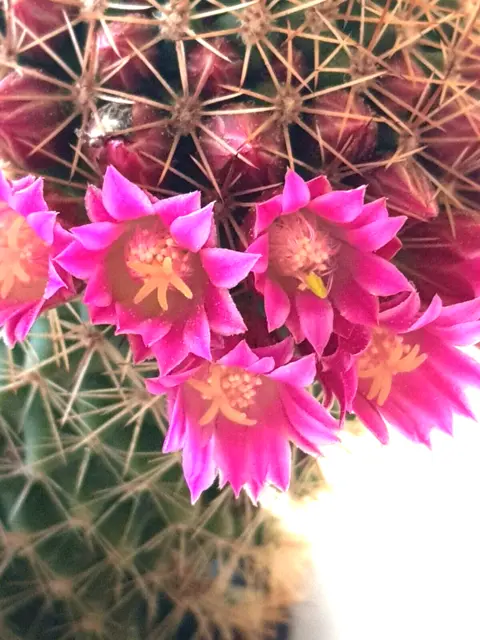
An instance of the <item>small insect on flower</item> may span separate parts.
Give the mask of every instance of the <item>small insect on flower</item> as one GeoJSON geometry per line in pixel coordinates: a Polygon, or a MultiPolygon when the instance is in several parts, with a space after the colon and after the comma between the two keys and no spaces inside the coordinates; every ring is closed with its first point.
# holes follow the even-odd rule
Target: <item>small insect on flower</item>
{"type": "Polygon", "coordinates": [[[90,186],[86,199],[87,212],[92,223],[71,229],[74,240],[61,256],[61,262],[70,273],[87,281],[84,300],[89,309],[92,322],[96,324],[115,324],[117,333],[132,336],[132,352],[143,357],[151,350],[158,361],[160,372],[166,374],[190,353],[211,360],[211,335],[233,335],[245,332],[245,325],[228,291],[245,278],[259,257],[216,247],[215,228],[213,224],[213,203],[201,208],[199,192],[157,200],[123,177],[117,170],[110,166],[106,171],[102,191],[90,186]]]}
{"type": "Polygon", "coordinates": [[[364,205],[364,188],[345,191],[333,191],[327,179],[321,176],[307,183],[296,172],[288,171],[282,194],[257,205],[254,241],[247,250],[262,256],[253,268],[257,290],[263,294],[269,330],[272,331],[286,324],[297,342],[307,339],[320,356],[332,333],[334,307],[348,320],[355,324],[376,324],[378,317],[378,297],[394,294],[411,288],[407,280],[392,264],[374,253],[392,240],[405,221],[406,217],[389,218],[383,199],[364,205]]]}
{"type": "Polygon", "coordinates": [[[288,488],[291,469],[290,441],[311,455],[319,455],[321,446],[335,441],[338,424],[322,406],[305,388],[312,383],[315,373],[315,358],[314,354],[292,361],[293,341],[289,338],[275,345],[252,350],[243,340],[212,363],[193,360],[168,376],[147,380],[147,387],[151,393],[167,393],[169,416],[169,430],[164,443],[164,452],[183,450],[183,464],[185,476],[194,502],[214,481],[218,473],[221,487],[229,482],[237,496],[243,487],[255,502],[264,486],[270,483],[284,491],[288,488]]]}
{"type": "Polygon", "coordinates": [[[57,213],[49,210],[43,196],[43,180],[28,176],[18,181],[8,181],[0,171],[0,324],[4,329],[4,338],[9,347],[25,338],[32,325],[42,311],[66,300],[74,291],[72,279],[59,265],[56,259],[59,253],[66,247],[70,240],[68,232],[64,230],[56,220],[57,213]]]}

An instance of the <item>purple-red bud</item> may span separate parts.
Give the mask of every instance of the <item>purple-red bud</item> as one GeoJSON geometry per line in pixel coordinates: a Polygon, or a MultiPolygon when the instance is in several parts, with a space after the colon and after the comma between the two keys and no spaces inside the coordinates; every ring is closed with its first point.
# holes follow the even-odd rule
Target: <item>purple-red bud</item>
{"type": "Polygon", "coordinates": [[[89,141],[87,148],[87,155],[101,176],[103,175],[108,165],[112,165],[128,179],[145,187],[156,187],[164,169],[163,162],[167,159],[173,138],[164,125],[156,123],[161,119],[160,113],[152,107],[137,102],[133,107],[123,105],[111,104],[98,111],[98,119],[93,116],[87,134],[89,141]]]}
{"type": "Polygon", "coordinates": [[[435,198],[436,194],[434,186],[419,166],[409,161],[398,162],[386,167],[377,168],[364,175],[368,185],[368,193],[375,198],[386,197],[389,213],[397,215],[404,215],[422,220],[426,220],[436,217],[439,211],[435,198]]]}
{"type": "Polygon", "coordinates": [[[324,144],[321,144],[321,151],[324,160],[327,164],[338,157],[331,150],[331,148],[349,162],[359,162],[368,159],[375,149],[377,138],[377,124],[373,119],[374,114],[368,105],[356,92],[345,90],[340,90],[318,97],[307,103],[308,107],[314,109],[316,113],[312,116],[313,128],[318,134],[324,144]]]}
{"type": "Polygon", "coordinates": [[[381,95],[381,101],[385,108],[396,114],[403,114],[413,109],[423,102],[422,101],[427,92],[426,85],[428,84],[428,80],[420,66],[414,61],[408,51],[402,51],[394,55],[388,62],[388,67],[390,71],[381,77],[378,81],[379,92],[381,95]]]}
{"type": "Polygon", "coordinates": [[[230,93],[223,85],[237,86],[240,84],[242,69],[242,61],[234,47],[223,38],[214,38],[208,42],[213,48],[228,58],[227,61],[201,44],[195,44],[187,58],[187,66],[190,88],[192,93],[197,92],[199,84],[201,87],[201,94],[206,97],[216,97],[230,93]]]}

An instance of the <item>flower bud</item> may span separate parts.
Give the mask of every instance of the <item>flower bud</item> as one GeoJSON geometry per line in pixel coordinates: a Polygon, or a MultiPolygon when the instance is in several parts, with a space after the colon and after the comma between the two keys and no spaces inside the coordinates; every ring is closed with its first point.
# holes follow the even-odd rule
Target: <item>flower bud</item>
{"type": "Polygon", "coordinates": [[[142,50],[145,45],[154,39],[157,30],[151,25],[135,23],[136,14],[131,14],[128,22],[109,22],[104,28],[99,30],[96,41],[98,52],[98,68],[100,77],[108,77],[115,69],[119,69],[106,81],[106,86],[119,90],[130,92],[134,92],[145,78],[152,77],[151,72],[140,56],[136,54],[132,46],[139,50],[148,61],[153,63],[158,52],[153,45],[142,50]]]}
{"type": "Polygon", "coordinates": [[[325,144],[321,144],[321,151],[325,164],[330,162],[337,157],[326,145],[333,149],[344,158],[351,162],[359,162],[367,159],[373,152],[376,146],[378,124],[373,119],[373,112],[365,102],[357,93],[346,90],[339,90],[316,98],[311,102],[307,103],[309,108],[315,109],[316,113],[312,116],[313,122],[313,128],[319,135],[325,144]]]}
{"type": "Polygon", "coordinates": [[[267,113],[254,113],[242,112],[242,109],[252,108],[250,104],[237,104],[238,113],[229,113],[212,117],[206,124],[206,128],[210,131],[212,135],[202,132],[201,139],[202,148],[209,163],[219,182],[235,183],[235,189],[245,189],[268,185],[279,181],[283,176],[285,169],[285,159],[275,153],[285,153],[284,142],[279,128],[273,123],[265,129],[258,135],[252,136],[271,116],[267,113]]]}
{"type": "Polygon", "coordinates": [[[396,114],[404,114],[418,105],[427,92],[425,88],[428,81],[422,69],[412,58],[407,51],[403,50],[396,54],[388,61],[388,65],[390,72],[382,76],[378,81],[379,92],[381,95],[381,101],[385,108],[396,114]],[[386,96],[382,89],[383,89],[394,97],[386,96]]]}
{"type": "MultiPolygon", "coordinates": [[[[44,40],[47,46],[58,50],[61,45],[70,38],[67,28],[67,19],[73,15],[73,7],[66,4],[55,2],[51,0],[12,0],[11,10],[17,22],[17,28],[18,32],[26,31],[22,39],[22,48],[35,41],[35,38],[43,38],[61,28],[61,32],[44,40]]],[[[38,44],[27,49],[26,54],[30,57],[43,60],[50,58],[49,53],[38,44]]]]}
{"type": "Polygon", "coordinates": [[[44,76],[45,80],[31,75],[25,72],[11,72],[0,81],[0,154],[3,160],[9,161],[15,166],[26,170],[45,169],[56,161],[49,154],[65,157],[68,149],[68,132],[64,129],[56,135],[33,154],[31,152],[54,132],[68,116],[73,106],[67,96],[44,76]]]}
{"type": "Polygon", "coordinates": [[[99,173],[103,175],[108,165],[112,165],[128,179],[144,186],[156,187],[163,170],[163,162],[167,159],[172,139],[166,128],[156,123],[160,119],[159,112],[153,108],[141,103],[134,104],[132,107],[113,103],[99,110],[97,117],[92,116],[88,132],[87,155],[99,173]]]}
{"type": "Polygon", "coordinates": [[[445,103],[435,114],[435,121],[439,126],[428,129],[422,136],[422,143],[428,145],[427,152],[449,167],[454,166],[457,171],[462,171],[465,166],[471,159],[480,157],[480,103],[471,97],[464,96],[445,103]]]}
{"type": "Polygon", "coordinates": [[[242,61],[234,47],[223,38],[214,38],[208,42],[215,49],[228,58],[229,60],[224,59],[201,44],[195,44],[192,50],[187,57],[187,65],[188,75],[191,92],[196,92],[199,84],[201,85],[201,94],[206,97],[216,97],[230,93],[227,89],[223,88],[223,85],[239,86],[242,72],[242,61]]]}
{"type": "Polygon", "coordinates": [[[414,162],[408,160],[385,167],[376,168],[364,176],[368,184],[368,193],[375,198],[386,197],[388,210],[391,214],[407,216],[423,220],[434,218],[438,215],[438,206],[435,199],[435,188],[420,167],[416,166],[414,162]]]}

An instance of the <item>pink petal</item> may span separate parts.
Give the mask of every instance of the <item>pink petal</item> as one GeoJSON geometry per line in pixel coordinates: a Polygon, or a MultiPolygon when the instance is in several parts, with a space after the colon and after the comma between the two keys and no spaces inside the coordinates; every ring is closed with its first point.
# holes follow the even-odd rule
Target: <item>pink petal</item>
{"type": "Polygon", "coordinates": [[[108,213],[116,220],[123,221],[135,219],[152,213],[152,205],[150,200],[146,194],[137,186],[128,180],[112,166],[108,166],[106,171],[102,189],[103,203],[108,213]]]}
{"type": "Polygon", "coordinates": [[[110,307],[98,307],[90,306],[89,310],[89,314],[92,324],[114,324],[116,320],[115,306],[111,305],[110,307]]]}
{"type": "MultiPolygon", "coordinates": [[[[283,393],[281,397],[281,402],[290,425],[288,432],[291,440],[302,450],[311,455],[319,455],[321,452],[321,447],[325,444],[336,442],[338,439],[335,435],[333,430],[328,427],[323,421],[317,419],[302,408],[289,393],[283,393]]],[[[323,412],[325,416],[331,419],[327,411],[317,402],[319,411],[323,412]]],[[[307,392],[303,391],[301,393],[308,396],[307,392]]],[[[334,423],[335,429],[338,429],[338,425],[334,423]]]]}
{"type": "Polygon", "coordinates": [[[331,294],[334,303],[340,313],[348,320],[354,324],[375,325],[378,323],[379,304],[376,296],[370,294],[363,289],[353,280],[342,280],[344,281],[334,283],[331,294]]]}
{"type": "Polygon", "coordinates": [[[169,228],[178,217],[188,215],[201,209],[201,194],[198,190],[194,192],[188,193],[159,200],[153,204],[153,212],[160,217],[164,224],[169,228]]]}
{"type": "Polygon", "coordinates": [[[141,336],[132,334],[128,336],[128,340],[132,355],[133,362],[136,364],[140,363],[149,358],[154,357],[150,350],[145,344],[141,336]]]}
{"type": "Polygon", "coordinates": [[[83,279],[88,279],[88,278],[95,268],[99,261],[99,255],[88,251],[77,241],[73,241],[69,246],[56,257],[56,261],[69,273],[78,278],[83,279]]]}
{"type": "Polygon", "coordinates": [[[378,221],[356,228],[342,231],[342,238],[351,245],[365,252],[370,251],[376,251],[388,243],[396,235],[403,225],[407,218],[403,216],[398,216],[378,221]]]}
{"type": "Polygon", "coordinates": [[[168,416],[169,426],[162,448],[162,453],[170,453],[181,450],[184,444],[186,432],[186,422],[183,393],[181,389],[172,389],[168,395],[168,416]]]}
{"type": "Polygon", "coordinates": [[[139,328],[143,339],[148,348],[150,347],[156,342],[164,337],[170,330],[172,326],[172,322],[162,317],[156,317],[143,321],[139,328]]]}
{"type": "Polygon", "coordinates": [[[435,326],[450,326],[454,324],[478,320],[480,317],[480,297],[472,300],[443,307],[441,314],[435,321],[435,326]]]}
{"type": "Polygon", "coordinates": [[[256,205],[256,216],[254,232],[255,237],[269,227],[276,218],[282,215],[282,196],[275,196],[267,201],[256,205]]]}
{"type": "Polygon", "coordinates": [[[43,179],[39,178],[24,188],[19,190],[15,190],[11,195],[9,204],[14,210],[23,215],[26,215],[32,212],[47,212],[49,208],[46,203],[43,196],[43,179]]]}
{"type": "Polygon", "coordinates": [[[187,424],[187,435],[183,449],[182,462],[185,478],[191,494],[192,503],[196,502],[203,491],[212,485],[216,476],[216,470],[213,453],[214,449],[214,443],[213,439],[209,439],[206,443],[202,442],[201,434],[197,431],[201,428],[191,423],[187,416],[186,420],[187,424]]]}
{"type": "Polygon", "coordinates": [[[83,299],[86,305],[92,304],[98,307],[109,307],[112,303],[112,295],[109,284],[106,277],[105,270],[102,264],[95,266],[95,269],[89,278],[83,299]]]}
{"type": "Polygon", "coordinates": [[[284,434],[280,434],[275,431],[270,430],[270,436],[268,444],[269,455],[268,478],[280,491],[287,491],[290,483],[291,469],[291,451],[289,443],[284,434]]]}
{"type": "Polygon", "coordinates": [[[205,310],[203,305],[198,305],[190,317],[186,321],[184,333],[184,341],[189,352],[207,360],[211,360],[210,341],[210,328],[205,310]]]}
{"type": "Polygon", "coordinates": [[[43,296],[45,299],[49,299],[53,297],[59,290],[64,288],[68,288],[67,284],[60,275],[52,261],[50,261],[48,267],[48,278],[45,290],[43,296]]]}
{"type": "Polygon", "coordinates": [[[283,326],[289,315],[291,306],[289,298],[278,282],[266,277],[263,291],[267,321],[268,331],[271,332],[283,326]]]}
{"type": "Polygon", "coordinates": [[[244,333],[247,329],[242,317],[229,293],[226,289],[220,289],[212,285],[208,285],[205,294],[205,308],[211,330],[221,335],[226,336],[235,335],[244,333]]]}
{"type": "Polygon", "coordinates": [[[297,173],[292,170],[288,170],[285,179],[285,183],[282,196],[282,213],[285,214],[296,212],[307,205],[310,201],[311,197],[309,188],[307,184],[297,173]]]}
{"type": "Polygon", "coordinates": [[[251,366],[259,360],[258,356],[251,350],[245,340],[242,340],[228,353],[218,360],[218,363],[227,366],[246,368],[251,366]]]}
{"type": "Polygon", "coordinates": [[[10,199],[12,194],[12,189],[10,185],[3,172],[0,169],[0,201],[7,202],[5,203],[10,203],[10,199]]]}
{"type": "Polygon", "coordinates": [[[365,192],[365,187],[360,187],[356,189],[343,191],[333,191],[329,193],[312,200],[307,208],[312,211],[322,218],[334,222],[342,224],[354,221],[362,212],[365,192]]]}
{"type": "Polygon", "coordinates": [[[249,274],[259,257],[260,256],[247,253],[243,253],[227,249],[213,248],[201,249],[200,256],[202,264],[210,280],[215,286],[229,289],[234,287],[249,274]]]}
{"type": "Polygon", "coordinates": [[[291,337],[289,337],[273,345],[269,345],[264,347],[255,348],[254,352],[259,358],[272,357],[275,362],[275,367],[280,367],[291,361],[294,349],[294,343],[291,337]]]}
{"type": "Polygon", "coordinates": [[[403,332],[409,330],[413,320],[418,315],[420,308],[420,299],[418,295],[414,290],[409,293],[403,293],[395,297],[392,305],[386,308],[382,304],[382,308],[379,314],[379,320],[380,324],[397,332],[403,332]]]}
{"type": "Polygon", "coordinates": [[[377,222],[387,220],[389,216],[386,204],[386,198],[381,198],[371,202],[364,204],[361,214],[356,218],[353,225],[355,228],[377,222]]]}
{"type": "Polygon", "coordinates": [[[256,362],[246,367],[245,368],[251,373],[262,375],[269,374],[275,367],[275,361],[273,357],[263,357],[256,362]]]}
{"type": "Polygon", "coordinates": [[[152,345],[152,350],[157,361],[159,369],[161,375],[167,375],[170,371],[184,360],[188,354],[188,348],[183,338],[183,326],[173,326],[167,335],[152,345]]]}
{"type": "Polygon", "coordinates": [[[182,247],[196,253],[206,244],[211,232],[213,221],[213,204],[209,204],[203,208],[183,216],[178,216],[172,223],[170,227],[170,231],[173,237],[178,243],[182,247]]]}
{"type": "Polygon", "coordinates": [[[430,332],[438,336],[440,340],[452,345],[460,347],[474,345],[480,341],[480,321],[472,321],[449,327],[437,327],[429,329],[430,332]]]}
{"type": "Polygon", "coordinates": [[[316,358],[314,353],[284,365],[271,372],[268,377],[277,381],[293,386],[304,388],[312,384],[316,374],[316,358]]]}
{"type": "Polygon", "coordinates": [[[42,240],[49,245],[53,245],[54,235],[54,231],[56,222],[57,214],[50,211],[38,212],[27,214],[26,220],[29,225],[42,240]]]}
{"type": "Polygon", "coordinates": [[[71,232],[76,239],[88,250],[97,251],[107,248],[121,236],[125,229],[117,223],[105,221],[88,224],[73,228],[71,232]]]}
{"type": "Polygon", "coordinates": [[[14,346],[16,342],[23,341],[34,323],[42,311],[44,303],[43,299],[24,307],[13,316],[6,322],[4,327],[5,337],[5,341],[9,347],[14,346]]]}
{"type": "Polygon", "coordinates": [[[330,302],[326,299],[321,299],[310,292],[297,292],[295,296],[295,302],[300,323],[301,328],[306,338],[314,348],[318,355],[321,355],[330,338],[333,327],[333,310],[330,302]]]}
{"type": "Polygon", "coordinates": [[[403,274],[391,263],[372,254],[364,253],[354,250],[352,250],[347,253],[350,257],[350,268],[353,276],[357,283],[369,293],[380,296],[386,296],[393,295],[400,292],[411,290],[411,286],[403,274]]]}
{"type": "Polygon", "coordinates": [[[331,186],[328,180],[325,175],[321,175],[307,182],[307,185],[309,190],[310,200],[314,199],[331,191],[331,186]]]}
{"type": "Polygon", "coordinates": [[[439,296],[435,295],[427,308],[422,314],[409,328],[409,332],[418,330],[418,329],[422,328],[436,320],[440,314],[442,310],[442,302],[439,296]]]}
{"type": "Polygon", "coordinates": [[[102,194],[101,190],[93,185],[88,185],[85,198],[85,203],[87,214],[92,222],[97,222],[112,221],[112,218],[103,205],[102,194]]]}
{"type": "MultiPolygon", "coordinates": [[[[337,422],[325,409],[318,400],[314,398],[311,394],[303,389],[299,389],[295,387],[289,386],[285,388],[284,395],[289,397],[296,405],[298,410],[322,425],[329,432],[338,430],[339,426],[337,422]]],[[[328,434],[329,442],[337,440],[336,436],[328,434]]]]}
{"type": "Polygon", "coordinates": [[[246,250],[246,252],[257,255],[258,259],[253,268],[253,273],[263,273],[267,271],[269,258],[269,247],[268,234],[261,234],[246,250]]]}
{"type": "Polygon", "coordinates": [[[379,440],[381,444],[387,444],[389,440],[389,434],[387,428],[383,419],[375,406],[358,393],[356,396],[352,407],[354,412],[363,423],[375,436],[379,440]]]}

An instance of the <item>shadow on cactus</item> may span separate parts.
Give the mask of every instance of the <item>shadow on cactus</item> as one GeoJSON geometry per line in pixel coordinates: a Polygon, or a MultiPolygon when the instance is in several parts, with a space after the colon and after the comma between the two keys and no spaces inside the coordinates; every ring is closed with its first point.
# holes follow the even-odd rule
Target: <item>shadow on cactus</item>
{"type": "MultiPolygon", "coordinates": [[[[0,368],[0,493],[1,549],[0,626],[2,639],[120,639],[272,637],[299,591],[300,579],[288,585],[278,568],[292,542],[261,506],[266,491],[288,491],[300,499],[323,485],[317,458],[340,441],[350,421],[358,419],[385,445],[393,427],[412,440],[429,445],[432,428],[452,433],[455,415],[473,417],[464,389],[480,384],[480,367],[459,348],[477,343],[480,330],[479,232],[480,120],[478,114],[479,2],[293,0],[130,2],[103,0],[4,0],[0,41],[0,325],[3,329],[0,368]]],[[[287,575],[303,555],[298,542],[287,575]]]]}

